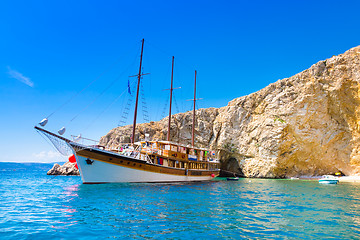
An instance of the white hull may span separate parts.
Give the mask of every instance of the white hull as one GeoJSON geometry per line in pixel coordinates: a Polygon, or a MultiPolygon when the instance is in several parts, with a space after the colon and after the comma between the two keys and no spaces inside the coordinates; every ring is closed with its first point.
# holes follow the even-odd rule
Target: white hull
{"type": "Polygon", "coordinates": [[[337,184],[338,182],[338,180],[319,180],[319,183],[324,184],[337,184]]]}
{"type": "Polygon", "coordinates": [[[320,180],[319,178],[319,183],[324,184],[336,184],[340,181],[339,180],[338,178],[331,175],[324,175],[320,180]]]}
{"type": "Polygon", "coordinates": [[[91,165],[86,163],[86,158],[81,156],[77,156],[77,162],[83,183],[104,183],[127,182],[180,182],[203,181],[208,181],[214,178],[210,176],[185,176],[170,174],[159,173],[129,168],[121,166],[92,159],[90,159],[94,161],[91,165]]]}

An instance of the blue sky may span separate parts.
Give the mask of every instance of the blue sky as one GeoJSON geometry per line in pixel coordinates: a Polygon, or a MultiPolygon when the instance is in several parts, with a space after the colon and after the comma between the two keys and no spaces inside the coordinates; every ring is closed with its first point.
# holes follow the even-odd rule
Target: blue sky
{"type": "MultiPolygon", "coordinates": [[[[0,147],[1,154],[0,161],[40,161],[47,162],[65,160],[55,153],[54,149],[39,136],[33,128],[40,120],[55,111],[46,128],[55,132],[63,126],[67,127],[66,137],[79,134],[94,139],[98,139],[119,123],[129,96],[126,92],[127,82],[135,80],[127,76],[137,74],[141,39],[145,37],[144,72],[151,73],[143,78],[144,95],[151,121],[160,120],[169,93],[163,89],[169,88],[171,56],[175,56],[174,86],[183,88],[174,91],[177,105],[173,108],[175,113],[190,110],[192,104],[186,100],[192,98],[194,69],[198,71],[198,96],[204,99],[197,104],[199,108],[224,106],[232,99],[252,93],[279,79],[289,77],[308,68],[315,63],[359,45],[360,33],[359,1],[185,1],[31,1],[3,0],[0,4],[0,103],[1,110],[0,127],[1,138],[0,147]],[[69,100],[73,99],[59,110],[54,111],[69,100]]],[[[140,110],[139,122],[145,121],[140,110]]],[[[126,123],[131,123],[131,112],[126,123]]]]}

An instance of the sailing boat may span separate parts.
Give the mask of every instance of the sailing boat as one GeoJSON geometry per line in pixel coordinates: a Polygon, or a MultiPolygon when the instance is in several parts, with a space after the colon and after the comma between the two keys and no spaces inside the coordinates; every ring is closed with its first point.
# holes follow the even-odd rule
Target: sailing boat
{"type": "MultiPolygon", "coordinates": [[[[149,141],[147,140],[136,142],[134,138],[135,134],[137,113],[138,100],[142,66],[144,39],[142,39],[142,45],[141,50],[137,89],[132,136],[130,144],[125,144],[115,150],[96,145],[89,146],[81,144],[44,129],[47,119],[43,120],[40,124],[41,127],[35,125],[35,129],[47,137],[61,153],[65,153],[64,149],[70,150],[76,158],[83,184],[122,182],[176,182],[199,181],[209,181],[219,174],[219,162],[215,157],[215,153],[207,149],[194,147],[194,144],[196,80],[196,70],[195,74],[194,106],[193,115],[192,146],[187,146],[170,141],[171,104],[170,100],[169,121],[167,141],[149,141]]],[[[170,94],[170,99],[172,99],[174,56],[172,62],[172,70],[170,94]]]]}

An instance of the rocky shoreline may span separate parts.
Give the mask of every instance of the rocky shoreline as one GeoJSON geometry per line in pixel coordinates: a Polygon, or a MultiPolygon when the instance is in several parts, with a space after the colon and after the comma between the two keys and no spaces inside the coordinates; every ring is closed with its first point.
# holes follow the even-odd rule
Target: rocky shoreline
{"type": "Polygon", "coordinates": [[[47,173],[47,175],[80,175],[79,170],[75,167],[76,163],[67,162],[62,165],[62,166],[56,163],[47,173]]]}

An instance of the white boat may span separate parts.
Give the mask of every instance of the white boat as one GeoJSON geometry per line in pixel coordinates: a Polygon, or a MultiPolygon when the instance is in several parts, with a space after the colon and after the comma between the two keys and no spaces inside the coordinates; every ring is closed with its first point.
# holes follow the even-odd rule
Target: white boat
{"type": "Polygon", "coordinates": [[[339,182],[339,178],[331,175],[323,175],[321,179],[319,179],[319,183],[324,184],[337,184],[339,182]]]}
{"type": "Polygon", "coordinates": [[[239,181],[239,177],[227,177],[227,181],[239,181]]]}
{"type": "MultiPolygon", "coordinates": [[[[94,145],[84,145],[60,136],[65,132],[65,128],[60,129],[57,134],[44,129],[44,127],[48,121],[47,118],[40,122],[40,126],[35,126],[35,129],[48,138],[59,151],[64,155],[68,155],[72,153],[75,157],[83,183],[136,182],[176,182],[199,181],[208,181],[219,175],[219,162],[215,157],[215,152],[210,150],[194,146],[195,111],[195,89],[194,91],[194,99],[192,145],[188,146],[183,145],[170,141],[171,103],[173,75],[171,77],[170,100],[169,123],[167,141],[150,141],[146,140],[135,143],[133,137],[131,137],[132,142],[118,147],[117,149],[109,149],[104,146],[94,145]]],[[[142,60],[144,41],[142,39],[142,43],[138,81],[132,136],[135,136],[137,109],[140,81],[142,74],[142,60]]],[[[196,70],[195,72],[195,88],[196,90],[196,70]]],[[[172,69],[174,65],[174,56],[173,60],[172,69]]]]}
{"type": "Polygon", "coordinates": [[[299,178],[297,177],[291,177],[290,180],[299,180],[299,178]]]}

